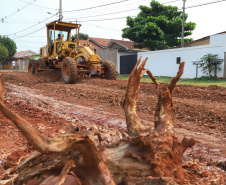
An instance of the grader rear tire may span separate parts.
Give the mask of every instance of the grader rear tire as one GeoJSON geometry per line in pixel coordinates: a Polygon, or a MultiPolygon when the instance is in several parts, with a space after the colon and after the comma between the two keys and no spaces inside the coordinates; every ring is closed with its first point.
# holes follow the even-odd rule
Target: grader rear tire
{"type": "Polygon", "coordinates": [[[72,58],[71,57],[68,57],[64,58],[62,63],[61,70],[62,76],[64,80],[65,83],[68,84],[72,84],[77,82],[79,78],[78,77],[78,70],[76,61],[72,58]]]}
{"type": "Polygon", "coordinates": [[[29,61],[28,68],[28,73],[32,75],[35,74],[36,65],[36,61],[32,59],[32,60],[29,61]]]}
{"type": "Polygon", "coordinates": [[[103,68],[104,66],[104,75],[103,73],[102,78],[112,80],[116,80],[117,74],[117,72],[114,62],[110,61],[105,61],[102,65],[103,68]]]}

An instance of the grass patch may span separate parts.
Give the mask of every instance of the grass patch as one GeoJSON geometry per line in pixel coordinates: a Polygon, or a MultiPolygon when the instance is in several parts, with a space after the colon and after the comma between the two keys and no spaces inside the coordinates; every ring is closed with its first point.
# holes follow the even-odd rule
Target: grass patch
{"type": "MultiPolygon", "coordinates": [[[[191,85],[204,86],[216,85],[224,87],[226,87],[226,79],[212,78],[211,79],[208,77],[199,77],[201,78],[185,79],[180,79],[178,83],[179,84],[191,85]]],[[[169,83],[171,78],[172,77],[162,77],[157,76],[155,77],[158,82],[167,83],[169,83]]],[[[141,82],[152,82],[149,76],[147,75],[146,75],[141,78],[141,82]]],[[[118,75],[117,79],[120,80],[128,80],[129,75],[118,75]]]]}

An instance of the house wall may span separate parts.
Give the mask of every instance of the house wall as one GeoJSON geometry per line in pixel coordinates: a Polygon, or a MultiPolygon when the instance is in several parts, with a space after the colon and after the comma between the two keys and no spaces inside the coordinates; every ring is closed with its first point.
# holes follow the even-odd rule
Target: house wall
{"type": "Polygon", "coordinates": [[[222,34],[218,34],[210,36],[210,44],[213,44],[226,43],[226,33],[222,34]]]}
{"type": "MultiPolygon", "coordinates": [[[[144,52],[139,52],[138,55],[138,59],[141,55],[143,60],[147,57],[148,57],[148,59],[146,63],[146,68],[147,68],[152,72],[154,76],[167,76],[174,77],[177,73],[179,65],[180,64],[176,64],[176,61],[177,57],[181,57],[181,62],[185,60],[185,66],[184,73],[182,77],[183,78],[195,78],[196,76],[196,65],[192,65],[192,61],[196,61],[200,60],[200,58],[209,53],[214,54],[219,54],[218,58],[220,59],[224,59],[224,52],[226,51],[225,46],[225,44],[220,44],[216,45],[200,46],[174,49],[162,50],[158,51],[144,52]]],[[[207,75],[201,71],[201,67],[198,70],[198,77],[205,76],[207,75]]],[[[222,70],[221,71],[217,71],[217,76],[219,77],[223,77],[225,72],[222,70]]],[[[221,69],[225,69],[224,67],[224,63],[218,66],[222,68],[221,69]]],[[[211,74],[214,75],[214,73],[211,74]]]]}
{"type": "Polygon", "coordinates": [[[116,43],[113,43],[110,48],[113,49],[125,49],[125,47],[123,47],[116,43]]]}
{"type": "Polygon", "coordinates": [[[102,61],[110,60],[114,62],[116,66],[116,70],[117,68],[117,54],[118,50],[114,49],[97,49],[96,52],[98,54],[102,61]]]}
{"type": "Polygon", "coordinates": [[[18,66],[17,70],[24,70],[22,71],[27,70],[28,70],[29,59],[21,59],[19,63],[18,61],[18,66]]]}

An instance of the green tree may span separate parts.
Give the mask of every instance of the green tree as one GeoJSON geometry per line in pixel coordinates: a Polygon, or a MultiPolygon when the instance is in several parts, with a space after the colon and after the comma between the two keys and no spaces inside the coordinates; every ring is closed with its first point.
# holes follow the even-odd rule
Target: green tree
{"type": "MultiPolygon", "coordinates": [[[[216,55],[209,53],[205,55],[200,59],[199,67],[203,69],[201,70],[208,75],[209,75],[209,78],[211,78],[211,74],[212,72],[215,68],[215,64],[213,63],[213,59],[214,60],[218,59],[218,54],[214,54],[216,55]]],[[[220,69],[222,68],[218,67],[217,66],[218,70],[222,70],[220,69]]]]}
{"type": "MultiPolygon", "coordinates": [[[[88,34],[80,33],[79,34],[79,39],[82,40],[87,40],[89,38],[88,34]]],[[[75,34],[71,36],[71,39],[76,39],[77,38],[77,34],[75,34]]]]}
{"type": "MultiPolygon", "coordinates": [[[[182,19],[183,11],[178,11],[178,7],[174,6],[165,6],[154,0],[150,1],[150,7],[146,6],[139,6],[140,12],[137,17],[133,18],[129,16],[127,18],[127,27],[121,30],[123,31],[122,37],[127,38],[135,42],[135,47],[140,48],[147,48],[150,50],[166,49],[175,46],[179,45],[181,41],[182,19]]],[[[184,37],[190,36],[195,28],[196,24],[192,22],[186,22],[188,16],[189,15],[185,14],[184,29],[184,37]]],[[[190,38],[185,38],[184,41],[186,43],[193,40],[190,38]]]]}
{"type": "Polygon", "coordinates": [[[16,52],[17,47],[14,41],[12,40],[8,37],[2,36],[4,37],[0,36],[0,43],[3,44],[8,51],[8,58],[10,58],[14,56],[16,52]]]}
{"type": "Polygon", "coordinates": [[[2,62],[8,58],[9,54],[8,50],[7,49],[4,45],[0,43],[0,62],[2,62]]]}

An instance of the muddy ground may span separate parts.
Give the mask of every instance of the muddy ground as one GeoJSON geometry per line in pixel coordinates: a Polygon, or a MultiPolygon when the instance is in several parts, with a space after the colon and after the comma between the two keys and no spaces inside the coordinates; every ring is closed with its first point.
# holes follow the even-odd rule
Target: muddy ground
{"type": "MultiPolygon", "coordinates": [[[[5,103],[7,107],[19,114],[28,121],[40,132],[47,136],[52,137],[66,131],[72,126],[80,125],[89,126],[95,125],[98,127],[120,131],[125,131],[126,129],[124,112],[121,105],[124,97],[127,81],[117,80],[105,80],[97,78],[83,78],[76,84],[64,84],[59,71],[42,72],[31,76],[24,72],[8,71],[0,71],[4,73],[6,84],[6,90],[5,103]]],[[[216,86],[202,87],[186,85],[177,85],[173,97],[173,115],[175,124],[176,132],[181,140],[184,136],[196,138],[197,144],[186,152],[186,157],[204,164],[209,168],[214,166],[225,171],[226,155],[226,88],[216,86]]],[[[0,114],[0,174],[4,171],[3,164],[9,154],[18,149],[21,149],[25,151],[24,155],[31,153],[29,145],[25,139],[13,123],[0,114]]],[[[153,124],[154,113],[157,100],[155,85],[151,83],[141,83],[139,98],[137,107],[140,118],[144,124],[153,124]]]]}

